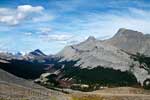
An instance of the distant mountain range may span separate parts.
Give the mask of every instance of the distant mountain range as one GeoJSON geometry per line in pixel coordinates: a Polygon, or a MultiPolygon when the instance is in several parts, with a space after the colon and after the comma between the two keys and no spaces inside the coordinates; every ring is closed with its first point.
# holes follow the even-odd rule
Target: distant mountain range
{"type": "Polygon", "coordinates": [[[0,62],[1,68],[18,76],[28,79],[35,79],[39,77],[43,73],[50,73],[45,75],[51,75],[55,74],[55,78],[52,80],[58,82],[57,84],[61,84],[65,79],[65,82],[72,83],[97,84],[110,85],[134,85],[140,83],[142,86],[146,84],[146,85],[150,86],[149,82],[150,78],[150,65],[149,67],[150,61],[149,57],[150,55],[150,35],[146,35],[140,32],[135,31],[127,29],[121,28],[112,38],[105,40],[98,40],[91,36],[86,40],[78,44],[74,45],[67,46],[61,51],[55,55],[46,55],[38,49],[29,53],[25,55],[18,54],[14,55],[7,53],[0,53],[0,62]]]}

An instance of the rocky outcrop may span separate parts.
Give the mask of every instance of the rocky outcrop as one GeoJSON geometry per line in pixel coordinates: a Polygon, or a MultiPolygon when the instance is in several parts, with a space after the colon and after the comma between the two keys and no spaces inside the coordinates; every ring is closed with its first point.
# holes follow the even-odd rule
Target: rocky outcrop
{"type": "Polygon", "coordinates": [[[117,33],[111,38],[107,40],[104,40],[104,43],[106,43],[110,45],[112,45],[116,47],[126,51],[130,53],[135,54],[138,52],[142,54],[144,54],[150,56],[150,35],[148,34],[144,34],[141,32],[135,31],[128,29],[120,28],[122,29],[119,29],[117,33]]]}

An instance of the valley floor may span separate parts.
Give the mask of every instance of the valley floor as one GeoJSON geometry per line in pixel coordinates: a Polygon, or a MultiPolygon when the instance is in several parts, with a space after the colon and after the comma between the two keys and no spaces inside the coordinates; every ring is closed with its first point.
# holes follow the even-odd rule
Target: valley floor
{"type": "Polygon", "coordinates": [[[125,87],[120,87],[118,88],[109,88],[102,90],[95,91],[93,92],[79,93],[75,93],[71,94],[72,98],[72,100],[150,100],[150,91],[142,89],[137,88],[125,87]]]}
{"type": "Polygon", "coordinates": [[[0,100],[150,100],[150,90],[146,90],[139,88],[123,87],[113,88],[109,88],[101,90],[94,91],[92,92],[88,92],[72,91],[72,92],[68,94],[64,94],[59,92],[50,90],[50,91],[37,90],[24,87],[15,85],[15,84],[4,83],[0,82],[0,100]]]}

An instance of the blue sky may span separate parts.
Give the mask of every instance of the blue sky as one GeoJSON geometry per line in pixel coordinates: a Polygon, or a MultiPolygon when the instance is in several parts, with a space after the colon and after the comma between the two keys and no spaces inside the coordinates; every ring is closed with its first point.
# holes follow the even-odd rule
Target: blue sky
{"type": "Polygon", "coordinates": [[[127,28],[143,32],[143,33],[148,34],[150,33],[150,0],[0,0],[0,51],[16,52],[20,51],[26,53],[35,49],[40,49],[47,54],[55,54],[65,47],[64,46],[72,44],[77,43],[84,40],[89,36],[94,36],[99,39],[105,39],[111,37],[116,33],[119,28],[127,28]]]}

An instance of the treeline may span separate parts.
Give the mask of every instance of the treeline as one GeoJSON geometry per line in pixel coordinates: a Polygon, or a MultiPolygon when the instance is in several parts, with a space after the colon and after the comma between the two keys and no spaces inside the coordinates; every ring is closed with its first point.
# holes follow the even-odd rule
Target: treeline
{"type": "Polygon", "coordinates": [[[65,62],[60,62],[62,63],[58,66],[63,65],[65,65],[64,70],[63,68],[64,72],[64,78],[67,77],[67,78],[71,78],[75,79],[77,84],[90,84],[88,85],[96,84],[100,84],[102,86],[129,86],[136,85],[137,83],[136,77],[131,73],[127,71],[125,72],[121,72],[120,70],[116,70],[109,68],[104,68],[100,66],[96,66],[98,67],[92,69],[88,69],[86,68],[82,69],[78,66],[79,67],[75,67],[74,64],[78,61],[73,61],[67,62],[63,61],[65,62]]]}

